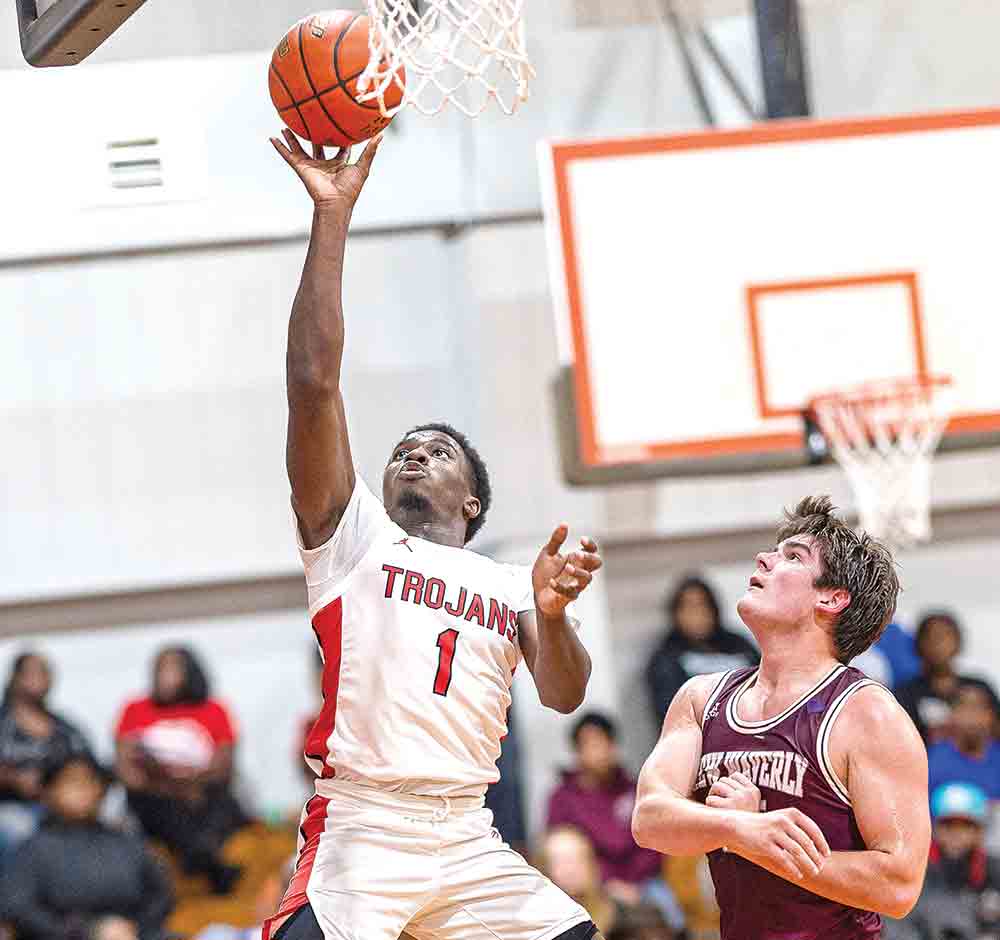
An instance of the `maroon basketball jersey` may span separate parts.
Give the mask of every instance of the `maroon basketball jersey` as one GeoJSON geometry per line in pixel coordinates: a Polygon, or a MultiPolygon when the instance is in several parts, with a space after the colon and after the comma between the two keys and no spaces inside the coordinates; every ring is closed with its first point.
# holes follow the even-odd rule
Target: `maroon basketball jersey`
{"type": "MultiPolygon", "coordinates": [[[[832,851],[865,849],[846,790],[834,772],[828,758],[828,741],[833,724],[845,701],[860,688],[874,683],[856,669],[839,665],[796,702],[780,714],[766,721],[750,722],[738,718],[738,703],[757,677],[756,667],[728,672],[720,679],[706,704],[703,720],[703,751],[693,797],[703,803],[713,782],[723,776],[742,771],[760,788],[765,811],[796,807],[820,827],[832,851]]],[[[820,897],[776,876],[737,855],[720,849],[708,856],[721,914],[721,940],[873,940],[881,935],[880,916],[820,897]]]]}

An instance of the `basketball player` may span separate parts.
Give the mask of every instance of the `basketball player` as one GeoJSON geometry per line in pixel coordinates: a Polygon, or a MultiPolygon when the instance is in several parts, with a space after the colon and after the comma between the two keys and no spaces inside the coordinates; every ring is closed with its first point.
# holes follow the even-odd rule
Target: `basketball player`
{"type": "Polygon", "coordinates": [[[389,452],[379,501],[355,472],[340,384],[344,332],[341,283],[348,223],[381,141],[373,139],[353,166],[346,150],[327,160],[319,146],[310,158],[290,131],[272,144],[300,178],[314,202],[311,243],[290,320],[287,357],[288,424],[287,461],[313,626],[324,656],[324,708],[307,741],[307,759],[317,774],[316,793],[304,808],[297,868],[278,913],[265,927],[264,940],[396,940],[404,930],[417,940],[590,940],[597,931],[586,912],[503,843],[484,804],[485,789],[495,779],[514,669],[524,658],[545,705],[568,714],[582,702],[592,664],[565,611],[602,564],[594,541],[584,538],[576,551],[562,553],[568,527],[558,525],[530,571],[496,562],[463,547],[483,523],[491,498],[486,467],[464,435],[447,425],[429,424],[408,431],[389,452]]]}
{"type": "Polygon", "coordinates": [[[921,888],[930,841],[926,753],[915,727],[888,691],[847,664],[878,638],[894,611],[899,585],[890,551],[868,536],[857,534],[836,517],[828,497],[803,499],[779,529],[777,548],[759,554],[748,587],[736,608],[762,649],[761,665],[688,680],[669,707],[660,739],[641,773],[632,828],[638,843],[674,856],[707,853],[720,907],[723,940],[856,940],[880,937],[880,913],[900,918],[914,906],[921,888]]]}

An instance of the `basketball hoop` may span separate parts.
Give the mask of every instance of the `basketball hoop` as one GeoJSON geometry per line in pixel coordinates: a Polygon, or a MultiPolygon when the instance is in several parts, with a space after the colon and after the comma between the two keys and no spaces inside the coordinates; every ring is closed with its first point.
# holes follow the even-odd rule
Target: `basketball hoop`
{"type": "Polygon", "coordinates": [[[407,104],[428,115],[437,114],[450,103],[470,117],[478,116],[494,98],[505,113],[511,115],[528,96],[528,83],[534,74],[525,47],[522,13],[525,0],[381,0],[366,0],[370,24],[370,61],[357,83],[359,102],[377,101],[383,116],[390,117],[407,104]],[[386,94],[394,85],[403,90],[403,102],[394,107],[386,105],[386,94]]]}
{"type": "Polygon", "coordinates": [[[810,411],[828,443],[835,459],[846,473],[855,495],[862,529],[898,549],[929,540],[932,457],[950,417],[951,379],[944,377],[915,377],[875,382],[816,397],[810,403],[810,411]]]}

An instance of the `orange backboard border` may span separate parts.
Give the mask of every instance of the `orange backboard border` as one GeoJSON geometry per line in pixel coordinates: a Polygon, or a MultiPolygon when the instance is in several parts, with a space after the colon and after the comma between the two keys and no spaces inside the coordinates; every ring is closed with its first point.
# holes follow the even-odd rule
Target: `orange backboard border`
{"type": "MultiPolygon", "coordinates": [[[[598,443],[590,360],[587,347],[581,287],[577,265],[577,245],[573,226],[574,208],[569,182],[569,164],[580,160],[698,150],[706,150],[818,140],[928,132],[1000,125],[1000,108],[840,120],[783,120],[732,130],[702,130],[683,134],[551,142],[551,161],[573,355],[573,369],[580,456],[586,465],[597,467],[617,464],[616,454],[643,453],[650,459],[729,456],[740,453],[792,451],[802,446],[801,434],[780,433],[603,447],[598,443]]],[[[945,433],[1000,433],[1000,411],[954,415],[945,433]]],[[[919,331],[918,362],[923,374],[927,369],[918,293],[914,290],[916,327],[919,331]]],[[[755,340],[753,347],[758,377],[762,374],[759,345],[755,340]]],[[[758,383],[758,405],[766,407],[766,400],[758,383]]],[[[840,278],[799,283],[827,284],[840,278]]],[[[898,273],[871,276],[900,277],[898,273]]]]}

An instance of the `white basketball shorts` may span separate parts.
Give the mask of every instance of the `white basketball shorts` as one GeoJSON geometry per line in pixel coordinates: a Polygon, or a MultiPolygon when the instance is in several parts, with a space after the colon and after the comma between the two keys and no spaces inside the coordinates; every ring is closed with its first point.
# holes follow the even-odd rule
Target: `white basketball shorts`
{"type": "Polygon", "coordinates": [[[295,911],[309,902],[327,940],[397,940],[404,931],[416,940],[551,940],[575,925],[591,920],[587,912],[510,848],[492,826],[492,814],[479,798],[421,797],[389,792],[334,780],[323,780],[303,811],[296,870],[277,914],[265,925],[264,940],[272,936],[295,911]]]}

